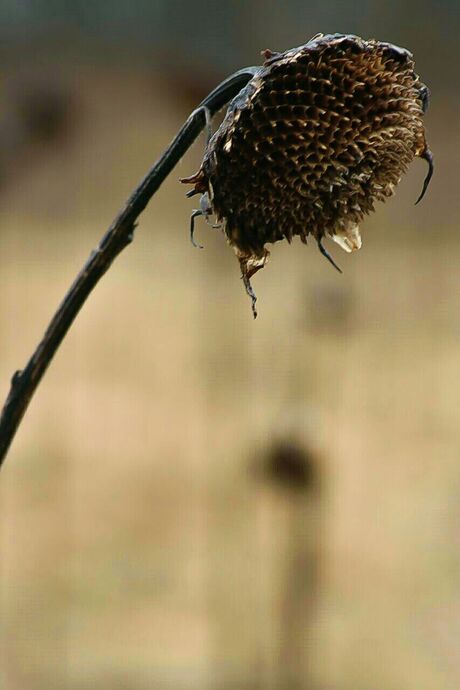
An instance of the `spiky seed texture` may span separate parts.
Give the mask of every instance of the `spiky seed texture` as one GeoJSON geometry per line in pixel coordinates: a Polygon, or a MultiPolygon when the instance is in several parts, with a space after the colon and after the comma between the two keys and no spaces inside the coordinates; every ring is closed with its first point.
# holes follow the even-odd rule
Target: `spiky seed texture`
{"type": "Polygon", "coordinates": [[[317,35],[306,44],[283,53],[264,51],[265,63],[230,105],[222,124],[208,143],[202,164],[197,174],[182,181],[195,184],[194,192],[207,194],[213,213],[222,224],[229,243],[235,250],[249,287],[249,277],[265,264],[268,254],[264,244],[299,236],[304,243],[311,234],[321,246],[322,237],[329,236],[348,252],[361,248],[359,225],[365,215],[374,210],[374,203],[390,197],[415,155],[432,160],[426,143],[423,119],[429,92],[414,71],[413,57],[406,49],[375,40],[364,40],[354,35],[317,35]]]}

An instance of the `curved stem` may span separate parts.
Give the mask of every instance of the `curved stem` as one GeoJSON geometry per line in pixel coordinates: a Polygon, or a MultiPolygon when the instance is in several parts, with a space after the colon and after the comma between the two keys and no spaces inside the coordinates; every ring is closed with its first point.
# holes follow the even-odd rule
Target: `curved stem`
{"type": "Polygon", "coordinates": [[[153,195],[206,125],[208,115],[212,116],[235,96],[255,74],[257,67],[248,67],[237,72],[218,85],[189,117],[179,132],[130,197],[122,211],[118,215],[102,238],[97,248],[92,252],[71,286],[50,322],[43,337],[24,369],[17,371],[12,377],[10,390],[0,416],[0,466],[3,461],[30,401],[49,364],[84,303],[95,286],[121,251],[132,241],[137,219],[147,205],[153,195]]]}

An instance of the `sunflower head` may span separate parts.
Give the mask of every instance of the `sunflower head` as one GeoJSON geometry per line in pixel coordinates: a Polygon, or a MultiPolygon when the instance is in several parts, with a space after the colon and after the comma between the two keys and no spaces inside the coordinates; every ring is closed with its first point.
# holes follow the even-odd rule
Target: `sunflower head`
{"type": "Polygon", "coordinates": [[[264,52],[265,62],[247,85],[231,103],[222,124],[208,143],[200,170],[186,181],[194,184],[194,191],[205,194],[209,209],[215,214],[240,262],[247,289],[250,276],[265,264],[268,254],[265,244],[299,236],[304,243],[312,235],[325,256],[333,262],[322,242],[324,237],[330,237],[348,253],[361,247],[359,226],[364,216],[374,210],[374,204],[391,196],[415,155],[427,159],[431,167],[421,197],[431,176],[432,158],[426,143],[423,118],[428,102],[428,90],[414,71],[413,57],[408,51],[388,43],[362,39],[354,35],[318,35],[306,44],[282,53],[264,52]]]}

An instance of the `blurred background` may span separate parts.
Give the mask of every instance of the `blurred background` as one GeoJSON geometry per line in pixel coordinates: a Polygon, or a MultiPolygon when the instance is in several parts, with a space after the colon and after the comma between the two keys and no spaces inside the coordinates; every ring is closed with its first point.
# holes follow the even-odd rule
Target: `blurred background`
{"type": "Polygon", "coordinates": [[[254,323],[235,259],[220,233],[199,222],[196,235],[206,251],[195,251],[188,240],[189,217],[196,200],[187,200],[177,178],[195,172],[203,153],[202,138],[182,160],[142,216],[134,243],[120,256],[84,307],[34,398],[2,471],[0,489],[0,686],[6,690],[173,690],[457,690],[460,685],[460,348],[460,287],[457,194],[460,100],[458,88],[460,9],[458,2],[309,2],[305,0],[225,2],[162,0],[3,0],[0,11],[0,395],[6,397],[12,372],[24,365],[68,286],[126,198],[199,101],[224,77],[243,66],[261,63],[261,49],[283,50],[304,43],[315,33],[350,32],[403,45],[415,53],[417,71],[433,91],[426,126],[437,169],[426,200],[413,208],[426,172],[425,163],[415,160],[395,197],[363,223],[363,249],[351,257],[331,248],[345,273],[341,277],[310,246],[276,244],[268,267],[254,278],[260,316],[254,323]]]}

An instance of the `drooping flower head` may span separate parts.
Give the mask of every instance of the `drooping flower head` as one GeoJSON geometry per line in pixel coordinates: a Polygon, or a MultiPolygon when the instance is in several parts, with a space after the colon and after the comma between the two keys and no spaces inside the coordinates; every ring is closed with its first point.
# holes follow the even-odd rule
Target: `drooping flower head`
{"type": "Polygon", "coordinates": [[[374,210],[374,203],[390,197],[415,155],[425,158],[431,166],[421,195],[425,192],[432,170],[432,157],[426,142],[423,118],[428,102],[428,90],[415,73],[413,57],[408,51],[388,43],[362,39],[356,36],[335,34],[316,37],[304,45],[281,53],[264,51],[265,63],[230,105],[224,121],[208,143],[202,164],[197,174],[183,181],[195,184],[193,192],[205,194],[208,206],[222,226],[229,242],[238,256],[248,292],[252,292],[249,277],[264,265],[268,256],[266,244],[298,235],[305,244],[309,235],[315,239],[323,254],[333,262],[323,244],[323,237],[330,237],[348,252],[361,247],[359,226],[364,216],[374,210]]]}

